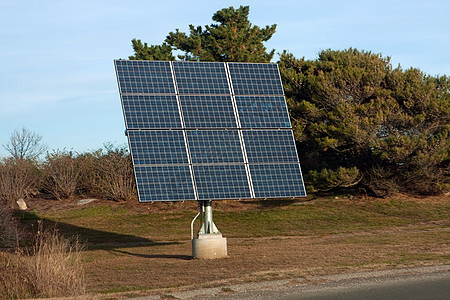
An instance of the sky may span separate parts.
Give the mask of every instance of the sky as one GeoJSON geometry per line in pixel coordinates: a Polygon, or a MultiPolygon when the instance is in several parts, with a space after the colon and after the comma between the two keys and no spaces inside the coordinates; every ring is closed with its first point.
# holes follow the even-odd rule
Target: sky
{"type": "MultiPolygon", "coordinates": [[[[40,135],[50,151],[59,149],[81,153],[98,149],[108,142],[118,145],[126,145],[125,127],[114,68],[113,60],[133,55],[131,41],[134,37],[150,44],[161,44],[169,32],[179,29],[184,32],[188,32],[188,25],[202,26],[212,24],[212,15],[220,9],[231,6],[250,5],[249,19],[254,25],[263,26],[277,24],[277,32],[265,45],[279,53],[286,49],[297,58],[316,59],[321,49],[343,50],[351,47],[391,57],[394,68],[400,64],[404,69],[415,67],[430,75],[450,75],[450,0],[440,0],[332,1],[274,0],[236,1],[187,1],[167,0],[163,1],[67,0],[0,0],[0,144],[7,144],[13,131],[23,127],[40,135]]],[[[5,158],[9,153],[0,146],[0,156],[5,158]]],[[[278,61],[278,55],[274,55],[274,62],[278,61]]]]}

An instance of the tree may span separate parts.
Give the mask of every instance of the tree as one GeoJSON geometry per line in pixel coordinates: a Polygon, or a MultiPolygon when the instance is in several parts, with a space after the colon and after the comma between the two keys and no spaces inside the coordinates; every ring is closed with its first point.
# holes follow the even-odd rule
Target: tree
{"type": "Polygon", "coordinates": [[[166,43],[164,43],[161,45],[152,45],[150,46],[146,43],[143,44],[141,40],[132,39],[132,44],[134,52],[135,50],[135,55],[128,58],[134,60],[161,60],[172,61],[176,59],[172,54],[172,47],[166,43]]]}
{"type": "Polygon", "coordinates": [[[183,60],[208,61],[262,62],[270,62],[276,50],[267,51],[263,43],[269,40],[275,32],[276,28],[276,24],[262,28],[252,25],[248,19],[249,11],[249,6],[240,6],[237,10],[232,7],[221,9],[215,13],[212,18],[216,23],[211,25],[206,25],[204,30],[201,26],[189,26],[190,32],[187,34],[176,29],[175,32],[170,32],[165,41],[162,45],[153,45],[149,47],[147,44],[135,39],[132,42],[135,55],[128,58],[132,59],[174,60],[172,53],[171,48],[178,50],[183,51],[184,55],[177,56],[183,60]]]}
{"type": "Polygon", "coordinates": [[[393,70],[389,59],[380,55],[349,48],[343,51],[326,50],[321,52],[315,61],[299,59],[285,52],[280,59],[280,69],[294,127],[296,140],[298,141],[303,169],[307,170],[306,179],[316,189],[329,189],[335,187],[363,186],[378,195],[382,196],[395,191],[404,191],[426,194],[442,192],[448,183],[450,138],[450,118],[449,79],[445,76],[428,77],[417,69],[403,70],[399,67],[393,70]]]}
{"type": "Polygon", "coordinates": [[[46,146],[42,142],[42,136],[34,132],[30,131],[23,127],[21,131],[17,130],[14,130],[10,137],[10,142],[2,146],[11,154],[13,158],[22,160],[24,159],[35,160],[47,150],[46,146]]]}

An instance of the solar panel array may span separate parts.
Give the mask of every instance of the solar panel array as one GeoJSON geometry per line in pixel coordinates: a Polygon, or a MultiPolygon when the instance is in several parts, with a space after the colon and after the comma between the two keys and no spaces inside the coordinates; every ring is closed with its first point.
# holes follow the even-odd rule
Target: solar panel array
{"type": "Polygon", "coordinates": [[[115,64],[127,132],[136,179],[140,202],[199,200],[301,197],[306,195],[292,130],[277,64],[247,63],[141,61],[115,60],[115,64]]]}

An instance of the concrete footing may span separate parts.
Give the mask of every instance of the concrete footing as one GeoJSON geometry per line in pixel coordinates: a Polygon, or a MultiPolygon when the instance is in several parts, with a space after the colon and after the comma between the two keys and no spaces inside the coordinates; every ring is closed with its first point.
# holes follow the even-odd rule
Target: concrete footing
{"type": "Polygon", "coordinates": [[[223,238],[221,234],[204,234],[199,236],[197,239],[192,239],[192,257],[200,259],[211,259],[222,258],[227,257],[227,239],[223,238]]]}

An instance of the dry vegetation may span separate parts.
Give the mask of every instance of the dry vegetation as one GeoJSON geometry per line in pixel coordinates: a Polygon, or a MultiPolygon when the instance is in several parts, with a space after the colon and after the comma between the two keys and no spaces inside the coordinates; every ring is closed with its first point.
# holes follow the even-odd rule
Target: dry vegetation
{"type": "Polygon", "coordinates": [[[7,208],[4,204],[0,204],[0,248],[6,247],[10,247],[14,246],[20,235],[18,229],[16,220],[12,216],[11,210],[7,208]]]}
{"type": "Polygon", "coordinates": [[[83,269],[81,265],[80,254],[82,247],[78,240],[71,240],[64,238],[55,230],[48,230],[39,225],[39,229],[36,234],[30,247],[17,246],[13,252],[9,251],[0,252],[0,292],[1,298],[6,299],[52,297],[82,295],[85,289],[84,274],[83,269]]]}

